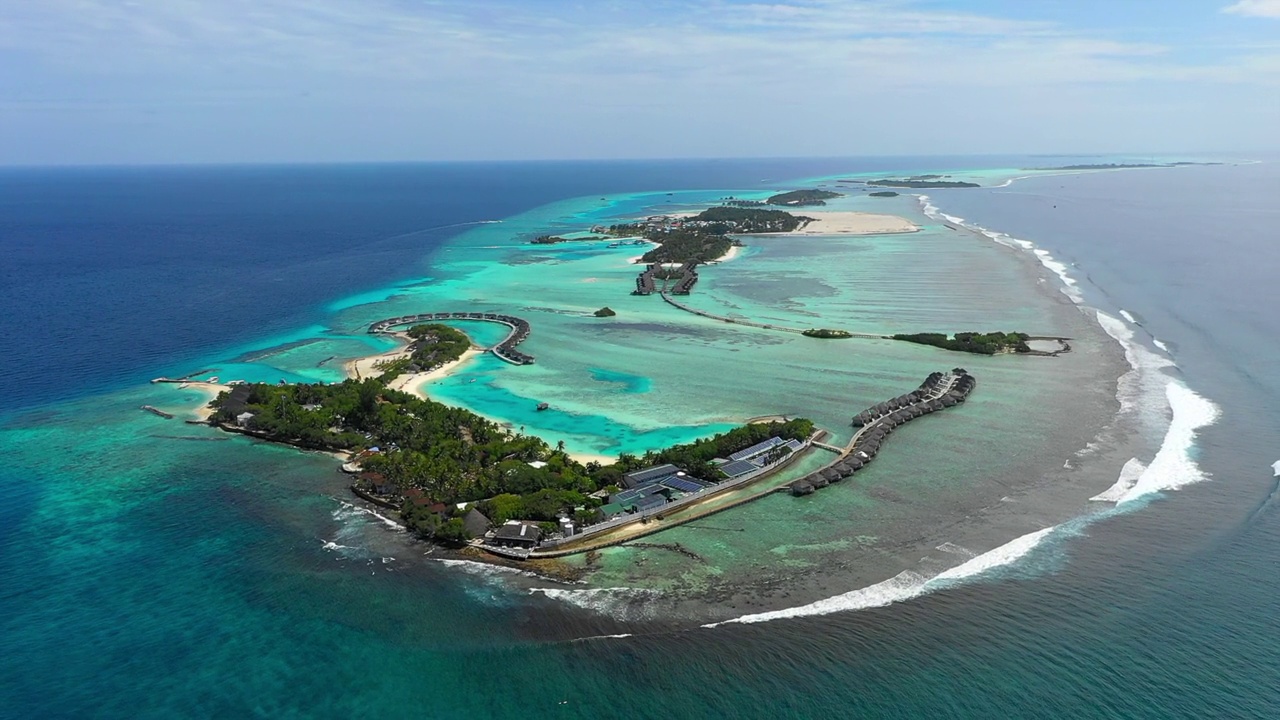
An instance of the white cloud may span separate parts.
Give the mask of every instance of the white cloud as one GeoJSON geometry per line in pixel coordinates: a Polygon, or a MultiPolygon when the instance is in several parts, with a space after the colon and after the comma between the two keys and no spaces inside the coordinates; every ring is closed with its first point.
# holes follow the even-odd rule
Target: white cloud
{"type": "Polygon", "coordinates": [[[1275,18],[1280,19],[1280,0],[1239,0],[1239,1],[1223,9],[1223,12],[1242,16],[1275,18]]]}

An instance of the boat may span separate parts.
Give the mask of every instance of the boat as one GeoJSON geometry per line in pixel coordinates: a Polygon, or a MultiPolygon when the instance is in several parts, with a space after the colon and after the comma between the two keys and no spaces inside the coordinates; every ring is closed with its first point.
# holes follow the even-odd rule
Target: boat
{"type": "Polygon", "coordinates": [[[537,411],[544,411],[550,408],[549,404],[545,402],[541,402],[536,406],[537,411]]]}
{"type": "Polygon", "coordinates": [[[616,243],[612,243],[607,246],[609,248],[616,248],[621,247],[621,243],[620,243],[614,242],[616,243]]]}

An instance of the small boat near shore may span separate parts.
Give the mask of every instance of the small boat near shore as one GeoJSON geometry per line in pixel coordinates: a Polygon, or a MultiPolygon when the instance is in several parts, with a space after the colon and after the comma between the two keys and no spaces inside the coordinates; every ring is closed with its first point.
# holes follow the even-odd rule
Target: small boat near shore
{"type": "Polygon", "coordinates": [[[544,411],[550,408],[549,404],[545,402],[540,402],[536,407],[536,411],[544,411]]]}

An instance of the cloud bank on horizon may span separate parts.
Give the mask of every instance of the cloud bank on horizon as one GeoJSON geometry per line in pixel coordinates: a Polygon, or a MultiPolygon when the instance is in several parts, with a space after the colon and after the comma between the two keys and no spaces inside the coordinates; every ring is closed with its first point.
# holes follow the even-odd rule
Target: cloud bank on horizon
{"type": "Polygon", "coordinates": [[[0,77],[0,164],[490,159],[1102,152],[1274,151],[1280,148],[1280,0],[1071,3],[1027,3],[1010,0],[617,0],[611,3],[417,0],[45,0],[0,6],[0,53],[8,70],[0,77]]]}

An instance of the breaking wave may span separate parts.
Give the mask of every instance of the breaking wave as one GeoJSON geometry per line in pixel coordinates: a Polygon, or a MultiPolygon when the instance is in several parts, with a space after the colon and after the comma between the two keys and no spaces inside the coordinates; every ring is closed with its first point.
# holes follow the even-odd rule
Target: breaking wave
{"type": "Polygon", "coordinates": [[[1197,464],[1192,454],[1198,430],[1215,422],[1221,413],[1216,405],[1176,380],[1170,380],[1166,387],[1166,394],[1172,413],[1172,419],[1164,440],[1155,457],[1136,480],[1134,484],[1117,502],[1123,504],[1152,493],[1175,489],[1205,480],[1209,477],[1197,464]]]}
{"type": "Polygon", "coordinates": [[[1062,292],[1076,304],[1083,304],[1083,298],[1077,280],[1071,276],[1068,265],[1058,260],[1048,251],[1037,247],[1033,242],[1014,237],[1002,232],[991,230],[982,226],[965,222],[963,218],[944,213],[937,206],[932,204],[927,194],[918,196],[923,213],[930,218],[962,226],[971,231],[976,232],[993,241],[1011,248],[1023,250],[1032,253],[1042,265],[1057,275],[1063,285],[1062,292]]]}
{"type": "Polygon", "coordinates": [[[1147,468],[1146,464],[1136,458],[1130,458],[1121,469],[1117,482],[1105,491],[1091,498],[1090,501],[1117,503],[1134,487],[1138,479],[1147,468]]]}
{"type": "Polygon", "coordinates": [[[1026,534],[994,549],[976,556],[959,565],[930,578],[909,570],[876,584],[801,606],[774,611],[745,615],[728,620],[704,625],[707,629],[733,623],[756,623],[782,619],[822,615],[884,606],[918,597],[932,591],[953,587],[999,568],[1013,564],[1027,555],[1040,544],[1055,530],[1056,526],[1026,534]]]}
{"type": "Polygon", "coordinates": [[[529,590],[530,594],[541,594],[549,598],[583,609],[599,613],[618,620],[629,621],[652,619],[660,614],[652,600],[661,596],[660,591],[640,588],[619,587],[615,588],[570,589],[548,588],[533,588],[529,590]]]}

